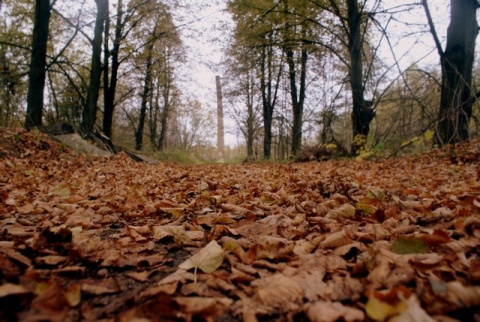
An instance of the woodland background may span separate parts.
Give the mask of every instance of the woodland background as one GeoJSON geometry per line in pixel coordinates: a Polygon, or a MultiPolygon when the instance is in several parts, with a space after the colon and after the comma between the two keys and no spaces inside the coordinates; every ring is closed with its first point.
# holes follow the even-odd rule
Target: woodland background
{"type": "Polygon", "coordinates": [[[393,156],[464,140],[478,135],[478,112],[476,85],[480,73],[474,61],[475,41],[478,30],[476,19],[477,1],[446,1],[442,5],[424,0],[398,3],[389,1],[253,0],[216,1],[207,5],[189,1],[102,0],[90,1],[2,0],[0,4],[0,123],[0,127],[31,126],[68,123],[86,136],[93,131],[101,131],[118,143],[158,157],[189,160],[246,159],[284,159],[300,155],[305,159],[328,155],[393,156]],[[212,46],[221,43],[223,49],[221,61],[213,67],[206,59],[203,63],[219,75],[217,102],[213,96],[196,97],[195,89],[182,86],[188,76],[181,72],[188,60],[185,29],[198,19],[211,26],[197,32],[193,37],[206,37],[212,46]],[[228,19],[214,22],[197,14],[210,7],[220,10],[228,19]],[[237,137],[236,145],[224,141],[224,131],[237,137]],[[440,9],[449,4],[450,15],[440,9]]]}
{"type": "Polygon", "coordinates": [[[0,321],[340,321],[480,321],[480,147],[476,82],[480,75],[475,63],[478,0],[450,0],[450,12],[440,13],[441,5],[427,0],[397,3],[385,0],[248,0],[216,1],[202,5],[194,1],[98,0],[94,1],[0,0],[0,232],[0,321]],[[159,161],[143,156],[139,164],[124,153],[103,157],[82,153],[35,129],[66,122],[84,137],[101,137],[164,160],[199,161],[201,165],[159,161]],[[291,158],[324,162],[247,162],[220,165],[203,161],[280,160],[291,158]],[[223,47],[218,64],[206,56],[194,57],[199,66],[191,66],[192,52],[214,52],[223,47]],[[214,71],[219,76],[191,82],[204,70],[214,71]],[[193,48],[192,43],[204,37],[207,48],[193,48]],[[239,138],[235,147],[225,138],[233,134],[239,138]],[[354,155],[357,159],[325,158],[354,155]],[[228,19],[215,21],[219,13],[228,19]],[[209,95],[196,94],[206,88],[209,95]]]}

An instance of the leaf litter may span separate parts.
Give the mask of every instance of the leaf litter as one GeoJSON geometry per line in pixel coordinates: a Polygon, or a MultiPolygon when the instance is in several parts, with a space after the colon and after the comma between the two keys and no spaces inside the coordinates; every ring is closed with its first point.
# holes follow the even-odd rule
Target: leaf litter
{"type": "Polygon", "coordinates": [[[472,141],[414,157],[371,161],[334,160],[318,163],[212,165],[192,166],[136,163],[124,154],[103,158],[75,154],[42,134],[20,130],[3,130],[0,135],[0,320],[7,321],[411,321],[480,321],[480,141],[472,141]]]}

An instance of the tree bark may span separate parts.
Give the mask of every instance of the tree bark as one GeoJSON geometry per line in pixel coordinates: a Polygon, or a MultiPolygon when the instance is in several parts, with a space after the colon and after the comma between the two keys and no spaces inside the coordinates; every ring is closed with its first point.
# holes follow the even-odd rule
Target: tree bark
{"type": "Polygon", "coordinates": [[[84,135],[88,135],[93,132],[93,129],[96,121],[97,103],[98,100],[101,82],[102,69],[101,58],[102,42],[105,22],[108,12],[108,0],[95,0],[97,7],[97,14],[94,31],[94,37],[92,43],[92,54],[89,86],[87,93],[87,100],[86,105],[83,110],[81,129],[84,135]]]}
{"type": "Polygon", "coordinates": [[[170,115],[170,111],[172,107],[171,97],[172,87],[172,71],[168,61],[169,59],[167,53],[165,56],[165,64],[164,68],[165,78],[165,83],[163,86],[162,92],[164,105],[160,117],[160,123],[161,127],[158,142],[158,149],[162,151],[166,148],[168,121],[170,115]]]}
{"type": "MultiPolygon", "coordinates": [[[[145,48],[147,61],[144,81],[144,85],[141,104],[139,121],[137,130],[135,134],[135,138],[136,144],[134,149],[139,150],[142,148],[145,119],[148,101],[151,94],[152,82],[152,75],[153,55],[153,51],[154,41],[150,41],[145,48]]],[[[152,38],[155,36],[153,31],[152,38]]]]}
{"type": "Polygon", "coordinates": [[[246,95],[247,113],[246,128],[247,126],[246,132],[247,156],[247,160],[254,160],[254,149],[253,151],[254,136],[256,132],[255,122],[256,120],[254,110],[254,81],[251,76],[249,71],[247,72],[246,79],[246,95]]]}
{"type": "Polygon", "coordinates": [[[358,6],[358,0],[347,0],[347,4],[348,16],[347,20],[348,24],[348,46],[350,58],[350,82],[352,93],[353,110],[352,111],[352,126],[353,132],[352,155],[355,155],[364,145],[369,132],[369,126],[375,114],[371,103],[365,101],[364,96],[362,54],[363,56],[362,46],[363,44],[361,36],[361,13],[358,6]]]}
{"type": "Polygon", "coordinates": [[[478,33],[478,26],[476,18],[476,12],[479,7],[478,0],[451,0],[451,13],[450,24],[447,31],[447,40],[446,49],[441,55],[442,79],[441,98],[436,135],[436,142],[441,146],[446,144],[459,142],[469,138],[469,122],[472,115],[472,106],[475,100],[471,90],[474,55],[476,38],[478,33]]]}
{"type": "MultiPolygon", "coordinates": [[[[113,47],[110,53],[111,61],[111,68],[110,83],[106,82],[105,88],[104,107],[103,130],[105,135],[111,138],[112,134],[113,118],[115,106],[115,96],[118,79],[118,72],[120,65],[119,58],[119,53],[123,27],[122,20],[123,15],[122,0],[118,0],[117,7],[117,17],[115,29],[115,35],[113,47]]],[[[106,65],[107,67],[104,72],[108,75],[108,54],[109,50],[107,46],[105,53],[106,58],[106,65]]],[[[108,36],[106,32],[105,36],[108,36]]]]}
{"type": "Polygon", "coordinates": [[[216,83],[217,105],[217,147],[220,158],[223,158],[224,152],[224,136],[223,103],[222,90],[220,80],[220,76],[216,76],[216,83]]]}
{"type": "Polygon", "coordinates": [[[291,49],[287,49],[287,62],[289,66],[290,89],[291,95],[293,115],[292,142],[292,147],[291,152],[294,157],[301,151],[302,137],[303,114],[306,86],[306,68],[308,56],[306,49],[301,49],[300,76],[300,88],[297,87],[296,80],[296,70],[294,58],[294,51],[291,49]]]}
{"type": "Polygon", "coordinates": [[[261,48],[260,69],[260,82],[262,101],[263,109],[264,131],[264,151],[263,155],[266,160],[270,159],[271,155],[272,131],[273,112],[276,102],[278,92],[278,88],[280,83],[279,79],[282,73],[281,66],[278,70],[277,79],[274,81],[273,68],[273,45],[266,44],[261,48]]]}
{"type": "Polygon", "coordinates": [[[25,123],[25,128],[30,128],[42,125],[42,119],[44,99],[43,101],[45,83],[46,69],[46,59],[48,36],[50,16],[50,0],[36,0],[35,7],[35,13],[31,55],[29,77],[27,100],[27,113],[25,123]]]}

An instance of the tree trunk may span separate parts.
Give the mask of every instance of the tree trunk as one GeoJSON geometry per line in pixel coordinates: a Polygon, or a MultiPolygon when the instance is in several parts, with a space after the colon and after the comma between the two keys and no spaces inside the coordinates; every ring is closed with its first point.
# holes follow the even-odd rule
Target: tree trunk
{"type": "Polygon", "coordinates": [[[158,147],[160,151],[164,150],[166,146],[166,142],[168,123],[169,107],[167,104],[162,111],[161,116],[161,128],[158,141],[158,147]]]}
{"type": "Polygon", "coordinates": [[[447,39],[446,50],[441,56],[442,78],[442,83],[440,109],[438,119],[438,125],[436,133],[436,142],[440,145],[459,142],[469,138],[469,123],[472,112],[472,106],[475,100],[471,90],[474,55],[476,38],[478,33],[478,25],[476,19],[476,11],[479,7],[477,0],[451,0],[451,18],[447,33],[447,39]]]}
{"type": "Polygon", "coordinates": [[[88,135],[93,132],[93,129],[96,121],[97,103],[98,100],[101,82],[102,69],[101,58],[101,50],[105,21],[107,17],[108,9],[108,0],[95,0],[97,7],[97,14],[94,32],[94,37],[92,43],[92,54],[89,86],[87,93],[87,100],[86,105],[83,110],[81,128],[84,135],[88,135]]]}
{"type": "Polygon", "coordinates": [[[246,77],[247,77],[246,81],[247,107],[247,126],[246,133],[247,155],[247,160],[254,160],[254,149],[253,151],[254,136],[256,131],[255,124],[256,120],[254,110],[254,82],[251,76],[249,71],[246,77]]]}
{"type": "Polygon", "coordinates": [[[300,88],[297,88],[296,79],[296,70],[294,58],[294,51],[291,49],[287,49],[287,62],[289,66],[289,70],[290,86],[292,103],[293,117],[292,140],[292,155],[295,156],[301,151],[302,137],[303,114],[306,86],[306,67],[308,56],[306,49],[302,49],[301,53],[300,88]]]}
{"type": "MultiPolygon", "coordinates": [[[[115,96],[118,79],[118,72],[120,64],[118,57],[122,35],[122,19],[123,13],[122,4],[122,0],[118,0],[117,7],[117,17],[115,31],[115,36],[113,48],[110,55],[111,57],[111,70],[110,83],[107,82],[105,86],[106,87],[104,95],[105,95],[104,104],[103,133],[111,139],[112,133],[113,118],[115,106],[115,96]]],[[[105,71],[108,75],[108,64],[105,71]]],[[[107,46],[107,50],[105,56],[107,56],[108,48],[107,46]]],[[[107,64],[109,62],[106,60],[107,64]]]]}
{"type": "Polygon", "coordinates": [[[270,69],[266,66],[270,64],[267,55],[267,49],[263,47],[262,51],[261,64],[261,85],[262,101],[263,109],[264,131],[264,158],[268,160],[271,156],[271,148],[272,134],[271,129],[273,114],[273,110],[274,106],[272,106],[271,101],[271,89],[272,85],[271,80],[267,79],[267,71],[270,69]]]}
{"type": "MultiPolygon", "coordinates": [[[[266,45],[261,49],[260,74],[260,83],[262,100],[264,125],[264,158],[268,160],[271,156],[272,130],[273,113],[276,102],[282,69],[279,67],[276,81],[274,80],[273,73],[273,45],[266,45]]],[[[270,38],[270,43],[272,42],[270,38]]]]}
{"type": "Polygon", "coordinates": [[[165,66],[165,82],[163,92],[163,97],[164,105],[161,114],[160,125],[161,123],[161,128],[158,141],[158,147],[161,151],[165,149],[166,145],[167,138],[168,120],[170,114],[171,104],[170,96],[171,92],[172,85],[171,78],[171,70],[168,64],[166,57],[165,66]]]}
{"type": "Polygon", "coordinates": [[[363,75],[362,52],[361,23],[361,13],[360,13],[357,0],[347,0],[348,14],[348,46],[350,57],[350,82],[352,93],[353,108],[352,113],[352,126],[353,132],[352,155],[357,154],[360,149],[365,145],[367,137],[369,133],[369,125],[375,115],[372,105],[365,101],[364,96],[363,75]]]}
{"type": "MultiPolygon", "coordinates": [[[[140,114],[138,127],[135,136],[136,145],[134,149],[139,150],[142,148],[143,140],[143,135],[145,120],[147,105],[149,98],[151,94],[152,80],[152,73],[153,51],[154,41],[150,41],[145,49],[147,56],[146,69],[144,81],[144,85],[141,104],[140,114]]],[[[151,36],[154,37],[154,32],[151,36]]]]}
{"type": "Polygon", "coordinates": [[[50,0],[36,0],[35,5],[35,13],[31,55],[29,77],[27,100],[27,113],[25,123],[25,128],[30,128],[42,125],[43,104],[46,70],[46,57],[50,15],[50,0]]]}
{"type": "Polygon", "coordinates": [[[216,80],[217,102],[217,147],[220,159],[221,158],[223,158],[224,150],[224,136],[223,103],[222,90],[220,80],[220,76],[216,76],[216,80]]]}

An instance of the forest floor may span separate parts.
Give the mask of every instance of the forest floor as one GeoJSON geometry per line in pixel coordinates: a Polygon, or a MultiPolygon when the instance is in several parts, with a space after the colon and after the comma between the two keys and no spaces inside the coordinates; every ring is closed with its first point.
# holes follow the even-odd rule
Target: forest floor
{"type": "Polygon", "coordinates": [[[123,153],[105,158],[77,155],[66,147],[35,131],[1,130],[0,135],[0,321],[355,321],[480,321],[480,141],[471,141],[455,147],[434,150],[417,157],[370,161],[333,160],[322,162],[279,164],[272,163],[192,166],[136,163],[123,153]]]}

